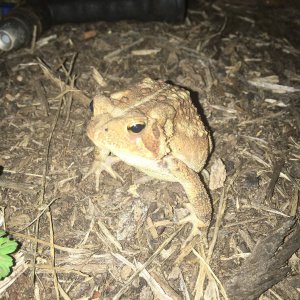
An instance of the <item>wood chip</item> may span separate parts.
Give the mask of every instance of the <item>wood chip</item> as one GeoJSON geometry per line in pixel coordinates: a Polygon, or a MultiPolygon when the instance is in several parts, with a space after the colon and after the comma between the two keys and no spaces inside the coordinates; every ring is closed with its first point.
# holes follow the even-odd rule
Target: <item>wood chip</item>
{"type": "Polygon", "coordinates": [[[83,39],[86,40],[90,39],[96,36],[97,33],[96,30],[89,30],[91,31],[87,31],[83,32],[83,39]]]}
{"type": "Polygon", "coordinates": [[[154,55],[160,52],[162,50],[159,48],[157,49],[148,49],[136,50],[132,50],[131,53],[132,55],[137,56],[141,56],[154,55]]]}
{"type": "Polygon", "coordinates": [[[224,164],[221,159],[217,159],[214,163],[211,168],[209,184],[209,189],[211,190],[215,190],[224,186],[224,184],[226,177],[226,169],[224,164]]]}

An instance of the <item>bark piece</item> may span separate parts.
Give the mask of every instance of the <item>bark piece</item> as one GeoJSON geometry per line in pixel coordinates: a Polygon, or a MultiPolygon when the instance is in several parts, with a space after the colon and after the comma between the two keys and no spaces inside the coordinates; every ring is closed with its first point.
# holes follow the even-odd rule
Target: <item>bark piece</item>
{"type": "Polygon", "coordinates": [[[287,262],[292,255],[300,248],[300,226],[297,219],[288,219],[282,226],[271,233],[265,238],[258,241],[251,255],[238,270],[234,271],[231,277],[225,284],[228,297],[232,300],[239,299],[248,300],[257,299],[259,296],[284,278],[290,270],[290,268],[287,264],[287,262]]]}

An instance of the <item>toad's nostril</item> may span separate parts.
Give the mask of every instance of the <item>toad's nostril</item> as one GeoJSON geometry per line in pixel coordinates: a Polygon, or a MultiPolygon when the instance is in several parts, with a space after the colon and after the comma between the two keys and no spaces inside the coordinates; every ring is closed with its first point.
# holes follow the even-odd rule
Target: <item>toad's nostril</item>
{"type": "Polygon", "coordinates": [[[103,129],[107,132],[108,132],[108,128],[103,129]]]}

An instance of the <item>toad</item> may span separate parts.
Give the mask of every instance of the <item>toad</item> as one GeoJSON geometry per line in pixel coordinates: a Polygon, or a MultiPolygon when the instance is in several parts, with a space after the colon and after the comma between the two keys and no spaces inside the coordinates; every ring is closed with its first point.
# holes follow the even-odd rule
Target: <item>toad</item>
{"type": "Polygon", "coordinates": [[[112,169],[112,165],[120,160],[148,175],[157,179],[181,183],[190,203],[185,204],[190,213],[179,223],[192,223],[192,229],[188,239],[189,240],[201,232],[206,232],[211,220],[211,206],[209,197],[205,188],[197,173],[200,172],[206,162],[210,149],[210,137],[201,120],[187,90],[167,83],[146,78],[139,83],[125,90],[114,93],[109,97],[102,95],[95,97],[93,102],[94,110],[93,116],[87,128],[87,135],[95,145],[95,162],[86,177],[93,173],[96,173],[96,186],[98,190],[100,174],[104,169],[115,178],[120,178],[118,174],[112,169]]]}

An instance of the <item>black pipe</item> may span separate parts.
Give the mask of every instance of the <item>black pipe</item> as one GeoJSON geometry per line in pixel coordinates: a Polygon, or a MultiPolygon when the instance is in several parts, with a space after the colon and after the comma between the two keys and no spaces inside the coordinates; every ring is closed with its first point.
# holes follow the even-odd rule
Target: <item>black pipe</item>
{"type": "Polygon", "coordinates": [[[8,51],[28,45],[32,39],[32,34],[35,25],[37,37],[52,25],[63,23],[88,22],[103,20],[106,21],[131,20],[146,21],[157,21],[178,22],[184,20],[186,9],[186,0],[86,0],[88,1],[80,0],[51,0],[47,1],[29,0],[26,6],[14,8],[0,23],[0,50],[8,51]]]}
{"type": "Polygon", "coordinates": [[[69,22],[82,22],[102,20],[107,21],[129,20],[150,21],[169,21],[167,22],[181,21],[184,19],[185,11],[185,0],[105,0],[89,0],[85,1],[79,0],[63,0],[65,1],[54,0],[48,1],[48,6],[53,24],[69,22]]]}

